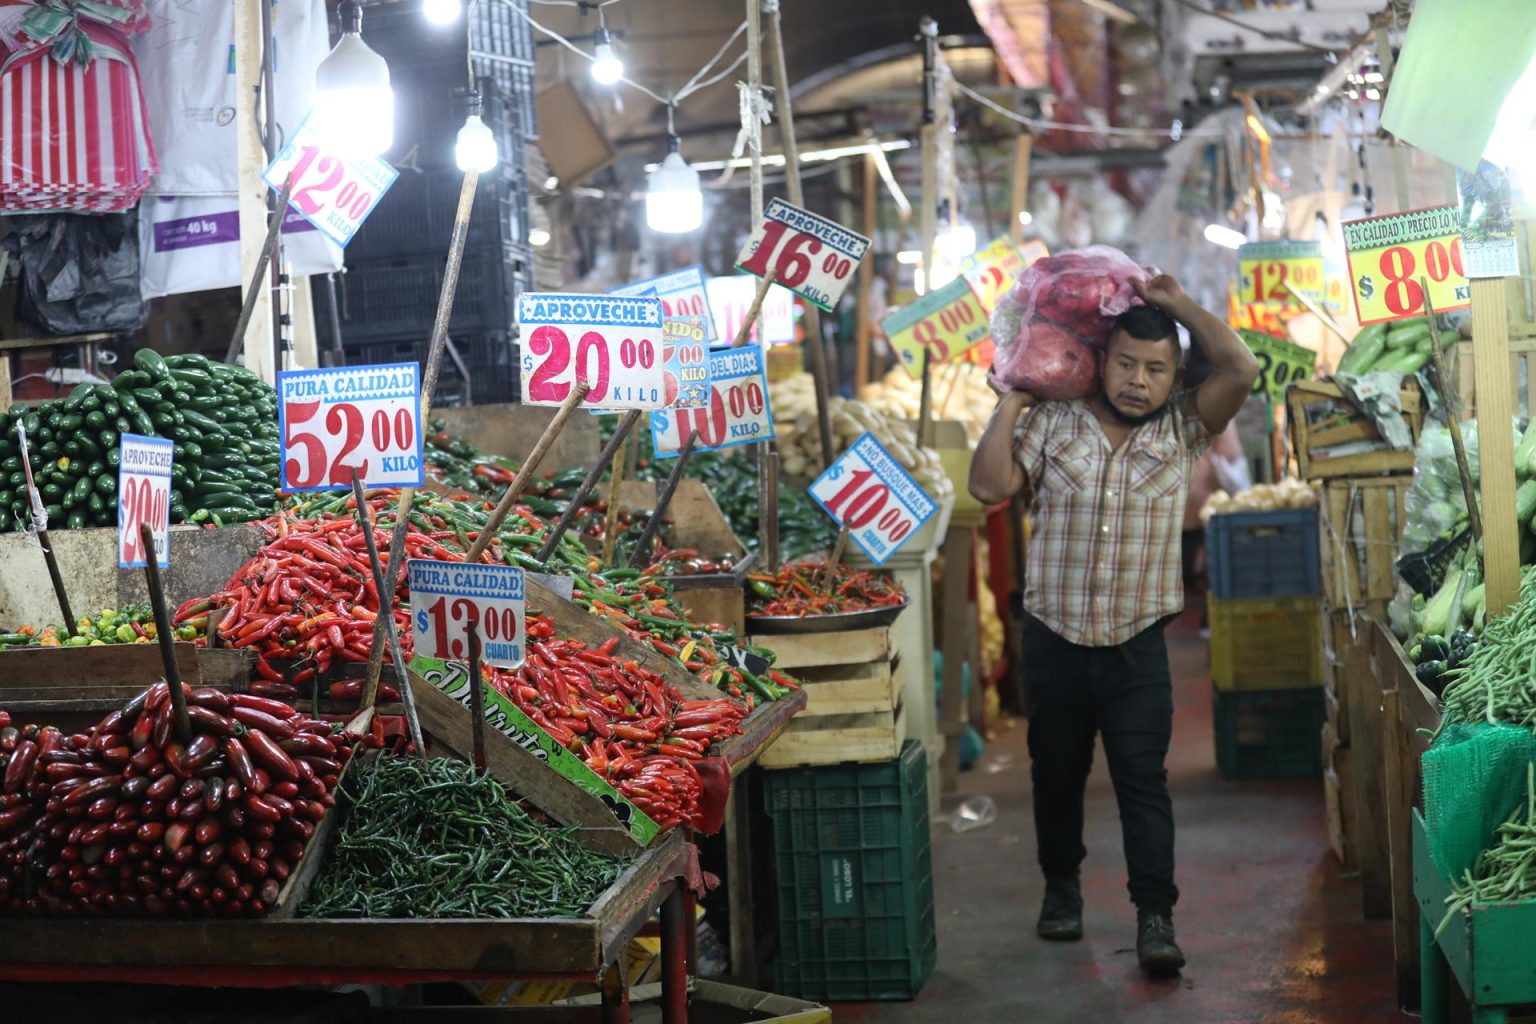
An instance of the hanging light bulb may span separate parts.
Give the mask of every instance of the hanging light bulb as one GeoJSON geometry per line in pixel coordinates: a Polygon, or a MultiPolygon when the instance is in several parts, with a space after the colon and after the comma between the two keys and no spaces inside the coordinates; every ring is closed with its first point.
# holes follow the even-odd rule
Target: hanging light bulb
{"type": "Polygon", "coordinates": [[[1247,243],[1248,239],[1243,233],[1223,225],[1213,223],[1207,225],[1203,233],[1206,240],[1212,243],[1226,248],[1235,249],[1247,243]]]}
{"type": "Polygon", "coordinates": [[[949,263],[957,265],[966,257],[972,255],[976,248],[976,233],[974,227],[962,218],[951,222],[946,221],[937,234],[935,240],[935,248],[949,263]]]}
{"type": "Polygon", "coordinates": [[[427,21],[436,25],[448,25],[456,21],[462,12],[462,0],[423,0],[422,10],[427,21]]]}
{"type": "Polygon", "coordinates": [[[316,70],[314,106],[315,125],[321,137],[345,156],[378,156],[393,144],[393,98],[388,67],[384,59],[364,42],[361,35],[362,5],[354,0],[343,0],[338,9],[343,32],[342,37],[316,70]]]}
{"type": "Polygon", "coordinates": [[[458,132],[455,149],[455,157],[458,168],[462,171],[473,171],[483,174],[493,169],[498,163],[498,151],[496,139],[490,129],[481,119],[482,101],[479,92],[471,92],[467,99],[468,113],[464,124],[458,132]]]}
{"type": "Polygon", "coordinates": [[[616,55],[612,45],[609,33],[605,26],[600,26],[597,30],[595,36],[594,58],[590,67],[591,76],[597,82],[604,85],[611,85],[616,83],[623,77],[624,65],[616,55]]]}
{"type": "Polygon", "coordinates": [[[694,231],[701,226],[703,218],[703,200],[698,173],[689,166],[679,153],[680,139],[676,134],[670,134],[668,155],[650,175],[645,199],[648,226],[654,231],[670,234],[681,234],[694,231]]]}

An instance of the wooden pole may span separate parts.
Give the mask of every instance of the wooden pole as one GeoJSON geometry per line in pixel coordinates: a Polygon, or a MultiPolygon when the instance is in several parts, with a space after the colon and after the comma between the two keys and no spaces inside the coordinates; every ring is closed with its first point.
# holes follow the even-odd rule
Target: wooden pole
{"type": "Polygon", "coordinates": [[[779,545],[779,524],[778,483],[780,476],[780,455],[775,445],[769,444],[761,464],[763,476],[771,485],[764,485],[760,494],[760,526],[759,553],[769,573],[777,572],[780,556],[779,545]]]}
{"type": "Polygon", "coordinates": [[[1288,293],[1304,307],[1321,321],[1323,325],[1339,338],[1347,347],[1351,340],[1328,314],[1328,313],[1306,296],[1292,287],[1290,281],[1283,281],[1282,285],[1288,293]]]}
{"type": "Polygon", "coordinates": [[[1514,439],[1511,431],[1503,428],[1513,419],[1513,391],[1510,379],[1507,294],[1503,278],[1480,278],[1471,281],[1475,381],[1479,422],[1484,426],[1479,435],[1486,607],[1490,616],[1503,614],[1518,601],[1520,577],[1519,526],[1515,513],[1514,439]]]}
{"type": "Polygon", "coordinates": [[[640,410],[630,410],[625,413],[613,435],[605,445],[594,464],[555,525],[550,531],[543,546],[536,556],[539,562],[544,563],[553,555],[561,538],[568,529],[619,449],[625,444],[640,415],[640,410]]]}
{"type": "Polygon", "coordinates": [[[184,745],[191,741],[192,735],[186,701],[175,652],[175,636],[160,574],[152,527],[146,522],[141,524],[140,535],[145,557],[145,571],[147,588],[156,624],[157,642],[161,655],[173,711],[175,732],[178,740],[184,745]]]}
{"type": "Polygon", "coordinates": [[[833,593],[835,584],[837,567],[844,557],[850,538],[850,531],[844,525],[839,531],[834,545],[826,560],[823,587],[829,593],[833,593]]]}
{"type": "Polygon", "coordinates": [[[570,393],[523,462],[513,480],[493,511],[489,520],[478,536],[468,552],[467,559],[471,564],[478,563],[521,492],[574,412],[590,389],[590,385],[582,381],[574,385],[570,393]]]}
{"type": "Polygon", "coordinates": [[[484,685],[481,666],[481,644],[475,622],[471,621],[466,624],[469,652],[468,668],[471,703],[472,762],[477,770],[483,773],[486,768],[485,743],[485,718],[484,685]]]}
{"type": "MultiPolygon", "coordinates": [[[[257,115],[262,98],[262,60],[265,44],[262,33],[261,3],[236,3],[234,7],[235,118],[240,264],[243,272],[255,267],[259,260],[269,213],[267,188],[260,176],[268,161],[262,136],[262,119],[257,115]]],[[[244,333],[245,366],[270,384],[275,384],[276,365],[273,360],[274,319],[270,302],[256,302],[244,333]]],[[[266,282],[242,272],[242,280],[256,282],[251,290],[266,290],[266,282]]]]}
{"type": "MultiPolygon", "coordinates": [[[[925,293],[933,289],[933,252],[937,230],[936,218],[938,197],[937,166],[938,141],[936,119],[936,93],[935,68],[937,57],[937,24],[930,18],[924,18],[919,25],[923,46],[923,78],[924,102],[920,134],[921,156],[921,194],[919,216],[919,228],[925,293]]],[[[921,380],[921,391],[917,441],[919,446],[928,446],[932,407],[931,359],[925,350],[921,380]]]]}
{"type": "Polygon", "coordinates": [[[266,233],[226,354],[225,363],[234,364],[237,357],[243,353],[245,337],[261,292],[262,282],[280,241],[281,230],[291,198],[293,189],[293,174],[289,173],[275,207],[269,216],[266,233]]]}
{"type": "Polygon", "coordinates": [[[675,465],[667,477],[657,498],[655,507],[630,557],[630,567],[643,567],[648,561],[652,544],[659,532],[664,515],[684,474],[687,462],[697,444],[698,434],[694,432],[680,451],[675,465]]]}
{"type": "Polygon", "coordinates": [[[1421,277],[1420,284],[1423,290],[1426,315],[1430,328],[1433,365],[1445,405],[1448,429],[1451,439],[1474,545],[1482,539],[1483,531],[1477,498],[1477,489],[1466,452],[1459,420],[1459,395],[1451,385],[1441,349],[1439,329],[1429,293],[1427,280],[1421,277]]]}
{"type": "MultiPolygon", "coordinates": [[[[772,268],[761,280],[754,298],[734,339],[731,347],[736,348],[744,347],[749,341],[753,326],[760,314],[767,295],[776,278],[776,268],[772,268]]],[[[761,345],[766,350],[768,346],[761,345]]]]}
{"type": "Polygon", "coordinates": [[[613,462],[613,469],[608,490],[602,558],[602,566],[607,567],[613,565],[614,547],[616,539],[620,492],[626,472],[626,463],[630,448],[628,436],[626,435],[613,462]]]}
{"type": "Polygon", "coordinates": [[[1024,226],[1019,217],[1027,208],[1030,167],[1032,152],[1032,136],[1026,131],[1016,136],[1014,154],[1009,232],[1016,243],[1022,242],[1025,234],[1024,226]]]}
{"type": "Polygon", "coordinates": [[[45,563],[56,598],[63,616],[65,638],[72,637],[76,631],[76,620],[72,611],[47,526],[47,512],[33,477],[27,438],[23,422],[19,419],[16,424],[21,460],[38,540],[43,552],[45,563]]]}
{"type": "MultiPolygon", "coordinates": [[[[872,342],[874,327],[871,316],[872,287],[874,279],[874,259],[868,258],[861,263],[859,274],[858,313],[855,348],[854,392],[856,396],[870,380],[872,342]]],[[[877,228],[877,204],[878,190],[876,157],[866,152],[863,163],[862,202],[862,233],[873,239],[877,228]]]]}
{"type": "MultiPolygon", "coordinates": [[[[761,51],[762,47],[760,0],[746,0],[748,88],[754,99],[761,95],[762,81],[761,51]]],[[[753,228],[762,220],[764,208],[761,151],[760,145],[752,145],[749,139],[748,145],[750,168],[749,190],[751,221],[753,228]]],[[[757,116],[754,110],[751,116],[757,116]]]]}

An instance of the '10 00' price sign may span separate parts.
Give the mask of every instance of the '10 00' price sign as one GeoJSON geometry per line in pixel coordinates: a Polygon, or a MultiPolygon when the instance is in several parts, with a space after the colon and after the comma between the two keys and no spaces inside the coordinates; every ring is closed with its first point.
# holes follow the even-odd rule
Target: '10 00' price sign
{"type": "Polygon", "coordinates": [[[743,444],[772,440],[775,434],[767,387],[763,349],[756,345],[741,348],[719,349],[709,352],[709,403],[703,408],[674,408],[651,413],[650,420],[654,452],[658,458],[676,456],[696,434],[695,451],[722,449],[743,444]]]}
{"type": "Polygon", "coordinates": [[[870,239],[816,214],[775,198],[765,211],[763,221],[756,228],[737,257],[737,268],[762,278],[774,271],[776,282],[829,313],[838,301],[871,243],[870,239]]]}
{"type": "Polygon", "coordinates": [[[354,471],[366,486],[419,486],[423,481],[419,364],[400,364],[280,372],[278,376],[279,426],[282,443],[282,489],[290,493],[351,487],[354,471]]]}
{"type": "Polygon", "coordinates": [[[415,653],[426,657],[462,661],[470,659],[467,625],[474,624],[482,646],[481,662],[495,667],[513,669],[520,667],[525,660],[525,578],[522,568],[503,565],[481,565],[411,558],[407,563],[411,602],[411,615],[415,653]]]}
{"type": "Polygon", "coordinates": [[[1428,281],[1430,300],[1436,313],[1470,307],[1470,285],[1464,273],[1459,209],[1453,205],[1350,221],[1342,224],[1351,284],[1359,320],[1362,325],[1391,320],[1422,317],[1425,313],[1425,296],[1421,281],[1428,281]]]}
{"type": "Polygon", "coordinates": [[[591,386],[581,406],[603,409],[657,409],[666,406],[662,307],[658,298],[545,293],[528,293],[520,297],[518,307],[522,341],[521,366],[525,403],[537,405],[561,405],[579,380],[591,386]]]}
{"type": "Polygon", "coordinates": [[[839,523],[872,561],[880,565],[937,512],[937,504],[870,433],[865,433],[810,485],[809,494],[839,523]]]}
{"type": "Polygon", "coordinates": [[[147,564],[147,553],[143,547],[141,525],[148,522],[152,529],[158,567],[168,568],[169,510],[174,449],[172,440],[124,433],[120,440],[120,457],[118,469],[119,568],[141,568],[147,564]]]}

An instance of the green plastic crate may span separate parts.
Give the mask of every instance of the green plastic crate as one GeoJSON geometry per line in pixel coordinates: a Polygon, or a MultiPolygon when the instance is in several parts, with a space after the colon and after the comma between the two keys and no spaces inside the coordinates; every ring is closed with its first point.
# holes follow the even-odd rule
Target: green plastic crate
{"type": "Polygon", "coordinates": [[[1315,777],[1322,774],[1322,728],[1327,713],[1321,686],[1304,689],[1215,692],[1213,714],[1217,763],[1222,776],[1231,779],[1274,779],[1315,777]]]}
{"type": "Polygon", "coordinates": [[[772,822],[779,914],[780,948],[776,971],[775,991],[805,999],[836,1001],[913,999],[936,965],[936,945],[925,751],[920,743],[908,739],[898,760],[764,772],[766,803],[772,822]]]}

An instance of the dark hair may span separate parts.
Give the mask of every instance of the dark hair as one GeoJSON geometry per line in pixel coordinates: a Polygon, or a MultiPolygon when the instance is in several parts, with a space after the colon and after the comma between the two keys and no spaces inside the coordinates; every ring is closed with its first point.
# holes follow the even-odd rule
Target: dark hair
{"type": "Polygon", "coordinates": [[[1175,364],[1181,363],[1183,355],[1175,320],[1161,309],[1148,305],[1131,307],[1116,318],[1111,334],[1123,332],[1132,339],[1151,342],[1168,340],[1175,350],[1175,364]]]}

